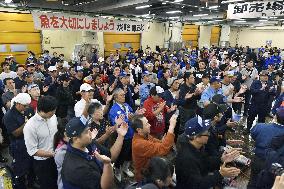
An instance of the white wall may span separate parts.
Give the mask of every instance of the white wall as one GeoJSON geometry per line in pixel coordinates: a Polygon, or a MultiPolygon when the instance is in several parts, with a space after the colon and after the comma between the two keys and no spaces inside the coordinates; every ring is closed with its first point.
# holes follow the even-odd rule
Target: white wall
{"type": "Polygon", "coordinates": [[[157,45],[161,48],[163,47],[166,33],[165,28],[165,23],[151,22],[149,22],[149,31],[141,34],[141,45],[143,48],[144,50],[147,46],[148,45],[152,50],[156,50],[155,49],[157,45]]]}
{"type": "Polygon", "coordinates": [[[234,47],[238,42],[237,43],[238,39],[238,32],[239,28],[233,27],[230,28],[230,32],[229,41],[230,45],[234,47]]]}
{"type": "Polygon", "coordinates": [[[234,46],[237,42],[239,45],[245,46],[249,46],[253,48],[255,48],[266,45],[266,40],[272,40],[272,46],[281,47],[279,48],[284,48],[284,32],[283,28],[279,27],[262,27],[261,29],[257,28],[258,29],[252,28],[240,28],[239,31],[236,29],[234,29],[234,34],[233,32],[232,38],[230,35],[230,44],[234,46]]]}
{"type": "Polygon", "coordinates": [[[210,47],[211,32],[212,26],[202,26],[201,24],[200,28],[199,41],[199,47],[210,47]]]}
{"type": "Polygon", "coordinates": [[[76,44],[80,44],[83,42],[82,33],[83,32],[77,31],[79,32],[69,31],[58,31],[46,30],[42,30],[42,38],[43,36],[42,42],[42,46],[43,50],[49,50],[51,55],[53,52],[62,53],[64,54],[66,59],[69,60],[71,59],[71,55],[74,49],[74,47],[76,44]],[[50,43],[51,44],[46,44],[45,41],[49,41],[50,43]]]}

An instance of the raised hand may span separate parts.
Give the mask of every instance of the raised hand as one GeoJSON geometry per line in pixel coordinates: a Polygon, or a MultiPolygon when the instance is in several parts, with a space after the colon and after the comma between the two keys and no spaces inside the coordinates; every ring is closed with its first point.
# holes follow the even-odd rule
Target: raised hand
{"type": "Polygon", "coordinates": [[[120,125],[124,122],[125,116],[124,114],[121,114],[115,118],[115,121],[116,125],[120,125]]]}
{"type": "Polygon", "coordinates": [[[120,126],[120,127],[116,129],[116,130],[118,134],[119,135],[123,137],[125,136],[128,130],[128,124],[125,122],[123,122],[120,126]]]}
{"type": "Polygon", "coordinates": [[[104,155],[99,154],[97,150],[96,152],[95,150],[94,155],[97,159],[105,164],[110,164],[111,163],[111,159],[108,157],[104,155]]]}

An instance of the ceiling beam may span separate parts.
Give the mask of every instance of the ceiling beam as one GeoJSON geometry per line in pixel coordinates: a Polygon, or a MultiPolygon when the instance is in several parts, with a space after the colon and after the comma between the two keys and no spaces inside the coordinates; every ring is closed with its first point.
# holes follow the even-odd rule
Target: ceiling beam
{"type": "Polygon", "coordinates": [[[89,6],[84,8],[85,11],[93,11],[97,12],[110,10],[122,8],[126,7],[140,4],[145,3],[147,3],[151,0],[122,0],[124,1],[114,3],[111,5],[105,5],[98,7],[93,7],[89,5],[89,6]]]}

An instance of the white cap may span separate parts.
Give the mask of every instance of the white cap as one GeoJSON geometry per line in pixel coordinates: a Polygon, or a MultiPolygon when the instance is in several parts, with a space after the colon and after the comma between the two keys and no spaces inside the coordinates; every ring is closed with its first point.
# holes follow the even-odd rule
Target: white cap
{"type": "Polygon", "coordinates": [[[104,60],[104,58],[103,57],[99,57],[98,62],[103,62],[104,60]]]}
{"type": "Polygon", "coordinates": [[[56,71],[57,70],[56,66],[50,66],[48,69],[48,71],[53,72],[51,71],[56,71]]]}
{"type": "Polygon", "coordinates": [[[80,88],[80,92],[85,91],[89,91],[94,89],[91,87],[92,86],[86,83],[85,83],[81,85],[80,88]]]}
{"type": "Polygon", "coordinates": [[[143,55],[143,56],[147,56],[145,52],[143,55]]]}
{"type": "Polygon", "coordinates": [[[14,103],[18,103],[24,105],[29,105],[31,102],[31,98],[29,94],[25,93],[19,93],[18,95],[11,100],[11,104],[13,105],[14,103]]]}
{"type": "Polygon", "coordinates": [[[164,93],[164,89],[162,87],[158,86],[156,86],[156,88],[157,94],[161,94],[164,93]]]}
{"type": "Polygon", "coordinates": [[[173,57],[175,55],[172,54],[169,56],[173,57]]]}

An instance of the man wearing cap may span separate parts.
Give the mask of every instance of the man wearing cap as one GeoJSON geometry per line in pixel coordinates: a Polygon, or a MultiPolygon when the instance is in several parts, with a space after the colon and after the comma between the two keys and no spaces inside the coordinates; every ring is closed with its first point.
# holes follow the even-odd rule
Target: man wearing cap
{"type": "Polygon", "coordinates": [[[13,71],[10,70],[10,66],[8,62],[4,62],[1,64],[2,72],[0,75],[0,80],[2,80],[2,81],[7,78],[11,78],[13,79],[17,77],[17,73],[13,71]]]}
{"type": "Polygon", "coordinates": [[[50,76],[45,79],[44,84],[44,88],[47,88],[45,89],[44,90],[45,95],[56,96],[56,90],[58,86],[58,80],[57,82],[58,74],[56,66],[51,66],[48,68],[49,74],[50,76]]]}
{"type": "Polygon", "coordinates": [[[129,74],[125,72],[121,72],[119,76],[119,80],[117,84],[117,88],[120,88],[124,90],[126,98],[126,102],[133,110],[135,105],[134,102],[132,92],[130,88],[130,84],[129,86],[130,80],[130,74],[129,74]]]}
{"type": "Polygon", "coordinates": [[[94,89],[89,84],[85,83],[80,86],[81,100],[76,103],[74,107],[75,115],[77,117],[78,117],[82,116],[84,111],[86,107],[86,104],[90,102],[91,100],[92,102],[92,93],[91,93],[94,89]]]}
{"type": "Polygon", "coordinates": [[[86,123],[79,118],[73,118],[67,123],[66,128],[66,134],[70,142],[67,147],[67,151],[64,159],[61,172],[63,185],[64,189],[85,188],[93,189],[102,188],[110,189],[113,185],[113,173],[110,156],[111,156],[110,152],[102,146],[97,143],[93,143],[93,134],[90,130],[86,123]]]}
{"type": "Polygon", "coordinates": [[[34,74],[35,70],[35,63],[31,62],[33,63],[28,63],[26,66],[27,72],[31,74],[34,74]]]}
{"type": "Polygon", "coordinates": [[[265,123],[265,119],[266,115],[270,112],[269,106],[270,107],[268,99],[269,99],[271,95],[275,95],[276,94],[276,90],[274,87],[272,82],[268,81],[268,75],[267,71],[262,71],[260,74],[260,79],[258,80],[254,80],[251,86],[250,90],[252,95],[251,102],[249,109],[247,121],[247,127],[245,133],[245,135],[249,133],[252,126],[254,120],[257,115],[258,117],[258,122],[261,123],[265,123]]]}
{"type": "Polygon", "coordinates": [[[218,64],[217,59],[212,59],[210,63],[210,67],[208,68],[208,72],[210,76],[215,77],[213,76],[218,76],[220,71],[222,71],[218,68],[218,64]]]}
{"type": "Polygon", "coordinates": [[[151,88],[155,86],[154,84],[150,82],[151,80],[151,75],[149,71],[144,71],[142,75],[143,80],[143,84],[140,87],[139,93],[140,99],[140,105],[143,106],[145,100],[148,98],[149,94],[151,88]]]}
{"type": "Polygon", "coordinates": [[[152,135],[160,140],[165,131],[166,121],[165,119],[166,113],[174,112],[172,111],[176,110],[176,105],[171,105],[170,107],[166,106],[166,102],[162,98],[164,90],[159,86],[155,86],[157,87],[152,87],[150,90],[150,95],[144,103],[143,107],[144,107],[146,111],[144,115],[148,120],[151,126],[151,135],[152,135]]]}
{"type": "MultiPolygon", "coordinates": [[[[26,93],[20,93],[12,99],[12,107],[7,112],[4,116],[4,125],[6,126],[10,141],[10,154],[13,159],[12,164],[15,188],[17,189],[26,188],[25,184],[26,180],[25,176],[32,171],[32,159],[27,152],[24,139],[23,129],[25,125],[29,118],[31,118],[34,114],[33,110],[30,109],[31,97],[26,93]]],[[[3,161],[4,158],[1,155],[0,161],[3,161]]],[[[32,181],[33,178],[29,178],[28,181],[32,181]]],[[[31,184],[33,183],[28,183],[31,184]]]]}
{"type": "Polygon", "coordinates": [[[251,93],[249,89],[250,89],[252,82],[258,78],[258,73],[257,69],[253,67],[253,60],[248,60],[246,64],[246,67],[241,70],[240,71],[240,72],[242,75],[241,81],[243,85],[246,85],[248,90],[246,91],[245,96],[244,112],[244,116],[247,116],[248,112],[249,105],[251,98],[251,93]]]}
{"type": "Polygon", "coordinates": [[[252,189],[256,188],[257,176],[261,171],[261,170],[265,169],[265,164],[266,154],[265,152],[274,137],[284,135],[284,107],[280,106],[276,111],[275,122],[271,123],[259,123],[252,127],[251,132],[251,136],[254,141],[255,141],[255,151],[254,149],[255,154],[253,158],[252,157],[252,162],[251,166],[252,166],[251,172],[250,181],[248,185],[248,189],[252,189]]]}
{"type": "Polygon", "coordinates": [[[233,178],[237,176],[240,172],[240,170],[234,167],[227,168],[226,163],[230,162],[234,159],[237,154],[231,156],[227,156],[224,154],[222,158],[213,156],[207,156],[203,148],[207,142],[210,134],[208,130],[211,126],[210,121],[208,120],[203,120],[200,116],[189,119],[186,123],[185,132],[179,137],[177,146],[178,152],[176,159],[176,164],[175,168],[177,181],[176,189],[185,189],[209,188],[214,187],[220,185],[224,177],[233,178]],[[222,161],[225,163],[220,167],[222,161]]]}
{"type": "Polygon", "coordinates": [[[165,90],[169,89],[168,82],[168,81],[171,77],[171,72],[169,68],[164,68],[163,70],[163,74],[162,78],[159,79],[158,84],[160,86],[165,90]]]}
{"type": "Polygon", "coordinates": [[[27,121],[23,130],[24,134],[25,143],[27,150],[28,154],[34,158],[33,165],[35,174],[39,180],[39,184],[41,189],[57,189],[57,172],[56,165],[54,159],[54,153],[53,142],[54,136],[57,131],[57,119],[55,115],[57,104],[56,99],[51,96],[44,96],[39,99],[37,109],[37,113],[27,121]]]}
{"type": "Polygon", "coordinates": [[[146,71],[148,71],[150,76],[150,82],[153,83],[157,84],[158,82],[157,74],[153,72],[154,65],[152,65],[154,64],[150,62],[145,65],[146,71]]]}
{"type": "Polygon", "coordinates": [[[169,122],[170,124],[168,131],[163,140],[158,140],[150,135],[150,129],[152,125],[148,122],[147,118],[142,115],[132,117],[134,118],[131,121],[131,125],[135,132],[132,142],[132,154],[135,173],[135,177],[136,181],[142,181],[142,171],[147,165],[149,161],[152,157],[159,156],[164,156],[168,154],[174,144],[174,137],[175,139],[174,131],[176,124],[177,115],[173,115],[169,122]]]}
{"type": "Polygon", "coordinates": [[[33,85],[29,85],[28,88],[28,93],[31,97],[31,101],[30,105],[33,109],[35,113],[37,109],[38,100],[40,96],[40,90],[38,85],[36,84],[31,84],[33,85]]]}
{"type": "Polygon", "coordinates": [[[211,76],[210,83],[210,87],[209,87],[205,90],[202,92],[200,103],[201,102],[204,107],[209,104],[212,99],[213,96],[217,94],[220,94],[224,96],[224,99],[226,99],[226,98],[223,93],[223,90],[221,88],[221,79],[218,77],[213,76],[212,78],[211,76]]]}

